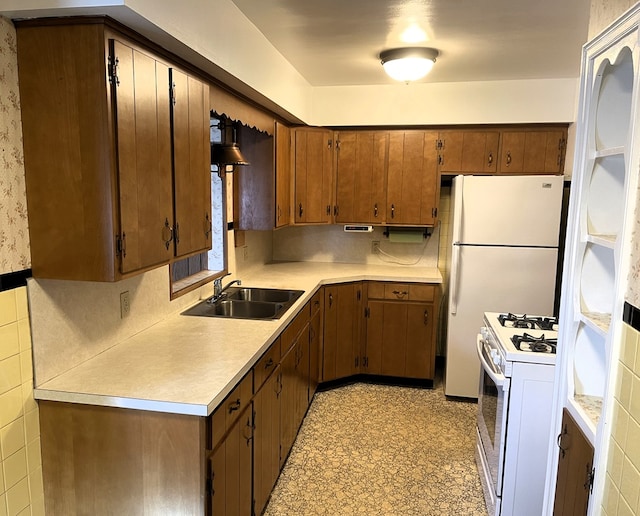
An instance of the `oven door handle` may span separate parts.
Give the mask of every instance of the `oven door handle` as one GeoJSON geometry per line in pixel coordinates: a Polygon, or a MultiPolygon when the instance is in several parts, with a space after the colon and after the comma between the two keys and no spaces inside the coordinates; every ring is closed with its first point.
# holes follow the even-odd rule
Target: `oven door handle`
{"type": "Polygon", "coordinates": [[[488,361],[483,351],[484,345],[484,340],[481,334],[477,334],[477,354],[483,368],[497,387],[503,387],[507,378],[502,374],[496,372],[492,366],[488,361]]]}

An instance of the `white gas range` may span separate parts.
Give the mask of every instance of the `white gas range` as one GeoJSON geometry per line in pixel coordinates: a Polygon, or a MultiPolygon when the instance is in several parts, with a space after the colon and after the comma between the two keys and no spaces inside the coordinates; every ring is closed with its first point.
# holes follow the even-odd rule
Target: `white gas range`
{"type": "Polygon", "coordinates": [[[481,366],[478,404],[477,441],[476,458],[483,488],[489,516],[539,516],[542,512],[547,461],[547,451],[551,426],[551,409],[558,330],[558,321],[555,317],[486,312],[484,316],[484,325],[477,337],[477,351],[481,366]]]}

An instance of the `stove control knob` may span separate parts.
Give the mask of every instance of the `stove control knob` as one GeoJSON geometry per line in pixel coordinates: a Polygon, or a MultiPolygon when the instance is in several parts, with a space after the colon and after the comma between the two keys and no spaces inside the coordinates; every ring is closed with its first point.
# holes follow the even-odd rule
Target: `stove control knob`
{"type": "Polygon", "coordinates": [[[496,365],[500,365],[501,359],[501,357],[499,353],[496,349],[491,349],[490,352],[491,358],[496,365]]]}

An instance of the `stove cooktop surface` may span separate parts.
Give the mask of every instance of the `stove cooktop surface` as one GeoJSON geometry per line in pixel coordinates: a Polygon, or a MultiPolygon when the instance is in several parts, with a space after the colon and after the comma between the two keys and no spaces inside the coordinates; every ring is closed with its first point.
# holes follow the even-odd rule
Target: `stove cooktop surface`
{"type": "Polygon", "coordinates": [[[486,312],[484,317],[487,326],[495,337],[507,361],[549,364],[555,364],[557,346],[558,328],[557,318],[551,316],[486,312]]]}

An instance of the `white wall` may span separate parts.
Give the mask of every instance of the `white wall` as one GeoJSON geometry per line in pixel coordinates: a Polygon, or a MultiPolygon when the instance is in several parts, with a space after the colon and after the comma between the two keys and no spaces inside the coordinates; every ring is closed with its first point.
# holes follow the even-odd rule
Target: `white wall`
{"type": "Polygon", "coordinates": [[[317,87],[313,89],[312,118],[315,125],[376,125],[411,124],[422,125],[518,123],[571,122],[575,120],[575,104],[579,83],[577,79],[498,81],[482,81],[463,83],[421,83],[392,85],[317,87]]]}

